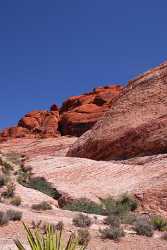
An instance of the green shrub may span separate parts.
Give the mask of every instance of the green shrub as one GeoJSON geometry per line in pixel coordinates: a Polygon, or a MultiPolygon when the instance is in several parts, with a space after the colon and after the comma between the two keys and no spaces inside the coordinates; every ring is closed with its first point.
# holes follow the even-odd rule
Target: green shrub
{"type": "Polygon", "coordinates": [[[19,206],[21,203],[21,197],[20,196],[16,196],[14,197],[13,197],[10,203],[11,204],[15,206],[19,206]]]}
{"type": "Polygon", "coordinates": [[[46,194],[51,197],[55,199],[61,198],[60,197],[60,195],[56,189],[56,188],[53,187],[51,183],[47,182],[47,180],[45,178],[41,177],[33,177],[35,178],[31,178],[28,183],[27,183],[23,186],[27,186],[26,187],[34,189],[46,194]]]}
{"type": "Polygon", "coordinates": [[[72,202],[71,202],[63,207],[63,209],[72,211],[76,211],[81,212],[93,214],[100,214],[100,215],[104,214],[104,210],[101,204],[98,204],[86,198],[81,198],[77,200],[75,200],[72,202]]]}
{"type": "Polygon", "coordinates": [[[78,232],[78,241],[79,245],[86,246],[87,246],[89,242],[91,237],[90,238],[90,234],[89,231],[86,229],[79,229],[78,232]]]}
{"type": "Polygon", "coordinates": [[[122,228],[118,227],[108,227],[102,230],[100,228],[99,232],[100,232],[102,238],[105,239],[109,239],[116,240],[116,241],[120,239],[121,237],[125,236],[125,234],[122,228]]]}
{"type": "Polygon", "coordinates": [[[44,201],[38,204],[34,204],[32,205],[32,209],[37,210],[51,210],[52,208],[52,206],[46,201],[44,201]]]}
{"type": "Polygon", "coordinates": [[[132,197],[126,194],[125,194],[118,198],[119,199],[114,199],[114,198],[109,196],[109,197],[106,198],[101,200],[105,208],[106,212],[106,214],[111,214],[116,215],[121,217],[122,216],[125,214],[129,213],[130,211],[134,211],[137,207],[138,204],[136,200],[132,197]]]}
{"type": "Polygon", "coordinates": [[[152,224],[155,230],[164,231],[166,228],[167,230],[167,220],[160,216],[153,216],[151,220],[151,224],[152,224]]]}
{"type": "Polygon", "coordinates": [[[137,233],[139,235],[144,235],[150,237],[153,235],[153,227],[150,222],[143,218],[138,218],[135,223],[134,229],[137,233]]]}
{"type": "Polygon", "coordinates": [[[5,225],[9,222],[9,219],[6,213],[2,211],[0,211],[0,226],[5,225]]]}
{"type": "Polygon", "coordinates": [[[9,220],[16,221],[20,221],[22,217],[22,212],[11,209],[9,209],[9,211],[8,209],[6,213],[9,219],[9,220]]]}
{"type": "Polygon", "coordinates": [[[115,227],[119,227],[121,223],[121,221],[119,217],[118,216],[111,215],[107,216],[104,220],[104,223],[111,226],[115,227]]]}
{"type": "Polygon", "coordinates": [[[78,214],[77,216],[73,218],[73,224],[78,227],[89,227],[92,223],[91,218],[86,215],[82,214],[78,214]]]}
{"type": "Polygon", "coordinates": [[[2,194],[3,197],[6,198],[12,198],[14,196],[15,192],[15,184],[13,183],[9,183],[8,185],[7,183],[6,189],[2,194]]]}
{"type": "Polygon", "coordinates": [[[126,208],[126,209],[130,211],[134,211],[136,210],[138,206],[138,202],[137,201],[132,195],[124,194],[117,200],[117,204],[119,204],[126,208]]]}

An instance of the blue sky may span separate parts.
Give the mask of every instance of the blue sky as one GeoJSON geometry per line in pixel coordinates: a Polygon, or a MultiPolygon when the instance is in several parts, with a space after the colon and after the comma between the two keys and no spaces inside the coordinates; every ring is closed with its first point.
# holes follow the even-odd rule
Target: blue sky
{"type": "Polygon", "coordinates": [[[109,83],[126,83],[129,79],[142,72],[166,60],[167,46],[167,32],[166,28],[167,20],[167,1],[143,0],[138,1],[131,0],[64,0],[5,0],[0,2],[0,128],[6,127],[15,124],[22,115],[29,111],[36,109],[48,109],[53,102],[59,104],[69,96],[78,94],[88,91],[97,86],[109,83]]]}

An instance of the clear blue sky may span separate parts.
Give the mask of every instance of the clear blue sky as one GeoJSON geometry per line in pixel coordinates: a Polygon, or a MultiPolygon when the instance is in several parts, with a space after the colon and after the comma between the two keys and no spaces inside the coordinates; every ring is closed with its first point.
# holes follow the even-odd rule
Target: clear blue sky
{"type": "Polygon", "coordinates": [[[89,90],[96,86],[114,82],[125,83],[136,75],[166,60],[167,48],[167,1],[147,0],[37,0],[4,0],[0,2],[0,127],[6,127],[15,124],[22,115],[29,111],[36,109],[47,109],[53,103],[59,104],[69,96],[76,95],[89,90]]]}

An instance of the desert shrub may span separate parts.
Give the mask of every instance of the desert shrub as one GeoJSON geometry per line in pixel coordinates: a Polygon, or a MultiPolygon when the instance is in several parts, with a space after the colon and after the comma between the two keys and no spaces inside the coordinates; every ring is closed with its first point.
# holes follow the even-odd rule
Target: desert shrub
{"type": "Polygon", "coordinates": [[[162,239],[167,241],[167,232],[163,232],[161,236],[161,240],[162,239]]]}
{"type": "Polygon", "coordinates": [[[26,187],[31,188],[32,188],[46,194],[51,197],[55,199],[57,199],[61,196],[60,195],[56,189],[56,188],[53,187],[51,183],[47,182],[47,180],[45,178],[41,177],[33,177],[35,178],[31,178],[28,183],[25,184],[26,187]]]}
{"type": "Polygon", "coordinates": [[[12,164],[6,161],[2,161],[2,171],[5,175],[9,175],[12,170],[13,170],[13,166],[11,165],[12,164]]]}
{"type": "Polygon", "coordinates": [[[122,228],[118,227],[108,227],[102,230],[100,229],[99,231],[101,235],[102,238],[105,239],[119,240],[121,237],[125,236],[125,234],[122,228]]]}
{"type": "Polygon", "coordinates": [[[36,221],[32,220],[31,224],[33,229],[40,229],[42,224],[42,220],[36,221]]]}
{"type": "Polygon", "coordinates": [[[137,233],[139,235],[144,235],[150,237],[153,235],[153,227],[149,221],[143,218],[137,218],[137,219],[134,225],[134,229],[137,233]]]}
{"type": "Polygon", "coordinates": [[[73,224],[78,227],[89,227],[92,223],[91,218],[86,215],[82,214],[78,214],[77,216],[73,218],[73,224]]]}
{"type": "Polygon", "coordinates": [[[78,233],[78,241],[79,245],[86,246],[87,246],[89,242],[91,237],[90,238],[90,234],[88,230],[86,229],[79,229],[77,233],[78,233]]]}
{"type": "Polygon", "coordinates": [[[8,209],[6,213],[9,219],[9,220],[16,221],[20,221],[22,217],[22,212],[11,209],[9,209],[9,211],[8,209]]]}
{"type": "Polygon", "coordinates": [[[19,171],[17,173],[17,180],[21,185],[25,185],[29,183],[30,179],[31,179],[33,174],[32,171],[32,167],[26,166],[23,165],[25,164],[21,165],[19,171]]]}
{"type": "Polygon", "coordinates": [[[2,194],[3,197],[6,198],[12,198],[14,196],[15,192],[15,184],[13,183],[9,183],[8,185],[7,183],[6,189],[2,194]]]}
{"type": "Polygon", "coordinates": [[[5,225],[9,222],[9,219],[6,213],[2,211],[0,211],[0,226],[5,225]]]}
{"type": "Polygon", "coordinates": [[[32,209],[37,210],[51,210],[52,208],[52,206],[46,201],[42,201],[41,203],[35,204],[32,205],[32,209]]]}
{"type": "Polygon", "coordinates": [[[134,211],[136,210],[138,206],[138,202],[137,201],[132,195],[124,194],[116,201],[117,205],[121,205],[126,209],[130,211],[134,211]]]}
{"type": "Polygon", "coordinates": [[[5,156],[7,159],[8,160],[17,165],[20,165],[21,163],[21,155],[19,153],[12,151],[10,152],[8,152],[5,156]]]}
{"type": "Polygon", "coordinates": [[[136,219],[136,215],[133,213],[130,212],[128,213],[123,214],[123,217],[122,215],[120,219],[122,224],[127,224],[131,225],[135,223],[136,219]]]}
{"type": "Polygon", "coordinates": [[[71,211],[75,211],[87,213],[94,214],[104,214],[104,210],[101,204],[96,204],[98,203],[88,200],[90,199],[85,198],[81,198],[77,200],[75,200],[73,201],[63,207],[63,209],[69,210],[71,211]]]}
{"type": "Polygon", "coordinates": [[[104,220],[104,223],[111,226],[115,227],[119,227],[121,223],[121,221],[119,217],[118,216],[111,215],[107,216],[104,220]]]}
{"type": "Polygon", "coordinates": [[[160,216],[153,216],[151,219],[151,223],[153,226],[155,230],[164,231],[166,228],[167,230],[167,220],[160,216]]]}
{"type": "Polygon", "coordinates": [[[137,201],[132,197],[126,194],[123,194],[119,199],[115,199],[112,197],[108,197],[104,199],[101,200],[105,208],[107,214],[111,214],[116,215],[121,217],[121,216],[130,212],[130,211],[134,211],[137,207],[137,201]]]}
{"type": "Polygon", "coordinates": [[[20,196],[16,196],[14,197],[13,197],[10,203],[11,204],[15,206],[19,206],[21,203],[21,197],[20,196]]]}

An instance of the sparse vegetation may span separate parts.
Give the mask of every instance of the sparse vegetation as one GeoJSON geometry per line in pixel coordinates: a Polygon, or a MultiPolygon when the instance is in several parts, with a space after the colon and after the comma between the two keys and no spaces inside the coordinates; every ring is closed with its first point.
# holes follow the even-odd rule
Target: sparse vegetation
{"type": "Polygon", "coordinates": [[[113,227],[119,227],[121,223],[121,221],[119,217],[118,216],[110,215],[108,216],[104,219],[104,223],[113,227]]]}
{"type": "Polygon", "coordinates": [[[9,152],[4,156],[8,159],[7,160],[17,165],[20,165],[21,163],[22,156],[18,153],[13,151],[9,152]]]}
{"type": "Polygon", "coordinates": [[[29,188],[32,188],[46,194],[51,197],[55,199],[57,199],[61,196],[60,195],[56,189],[56,188],[53,187],[51,183],[47,182],[47,180],[45,178],[41,177],[36,177],[32,178],[29,178],[31,179],[27,182],[29,183],[23,183],[21,184],[29,188]]]}
{"type": "Polygon", "coordinates": [[[2,194],[1,193],[2,197],[6,198],[10,198],[14,197],[15,191],[15,185],[12,181],[11,183],[8,183],[6,187],[6,189],[2,194]]]}
{"type": "Polygon", "coordinates": [[[153,227],[149,221],[143,218],[139,218],[141,217],[137,218],[135,224],[134,229],[137,233],[139,235],[144,235],[150,237],[153,235],[153,227]]]}
{"type": "Polygon", "coordinates": [[[78,241],[79,245],[85,246],[85,248],[88,244],[91,238],[90,235],[89,231],[86,229],[79,229],[78,232],[78,241]]]}
{"type": "Polygon", "coordinates": [[[10,219],[8,220],[16,221],[20,221],[22,217],[22,212],[11,209],[9,210],[7,210],[6,215],[7,213],[7,217],[10,219]]]}
{"type": "Polygon", "coordinates": [[[108,227],[102,230],[100,229],[99,231],[101,235],[102,238],[105,239],[110,239],[118,241],[121,237],[125,236],[125,234],[122,228],[120,227],[108,227]]]}
{"type": "Polygon", "coordinates": [[[104,210],[102,204],[98,204],[85,198],[80,198],[82,199],[75,200],[72,202],[71,202],[63,207],[63,209],[69,210],[71,211],[75,211],[87,213],[94,214],[104,214],[105,211],[104,210]]]}
{"type": "Polygon", "coordinates": [[[9,222],[9,219],[6,213],[2,211],[0,211],[0,226],[5,225],[9,222]]]}
{"type": "Polygon", "coordinates": [[[84,227],[82,228],[89,227],[92,223],[92,222],[90,218],[91,217],[86,216],[88,215],[81,214],[79,214],[73,218],[73,224],[77,227],[84,227]]]}
{"type": "Polygon", "coordinates": [[[11,201],[10,204],[14,205],[15,206],[20,206],[21,202],[21,197],[19,196],[14,196],[11,201]]]}
{"type": "Polygon", "coordinates": [[[52,207],[47,201],[43,201],[43,202],[37,204],[33,204],[32,207],[32,209],[37,210],[51,210],[52,208],[52,207]]]}
{"type": "Polygon", "coordinates": [[[164,218],[160,216],[153,216],[151,220],[151,224],[152,224],[155,230],[164,231],[167,229],[167,220],[164,218]]]}
{"type": "Polygon", "coordinates": [[[105,208],[106,212],[106,214],[113,215],[115,215],[121,217],[125,214],[129,213],[130,211],[134,211],[137,207],[137,202],[133,197],[128,195],[129,194],[125,194],[120,197],[121,198],[115,199],[113,197],[109,197],[105,199],[101,199],[102,202],[105,208]]]}

